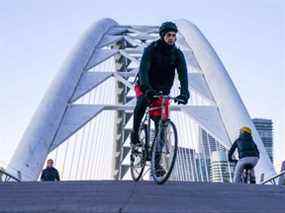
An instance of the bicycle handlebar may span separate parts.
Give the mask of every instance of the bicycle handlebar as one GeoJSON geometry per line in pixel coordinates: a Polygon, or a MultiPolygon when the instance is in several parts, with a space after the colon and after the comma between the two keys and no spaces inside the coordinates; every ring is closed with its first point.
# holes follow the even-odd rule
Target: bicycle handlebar
{"type": "Polygon", "coordinates": [[[177,100],[176,99],[176,97],[174,97],[167,95],[155,95],[152,97],[156,98],[160,98],[161,97],[165,99],[177,100]]]}
{"type": "Polygon", "coordinates": [[[178,102],[178,104],[186,102],[182,99],[179,99],[179,98],[167,95],[163,95],[163,92],[162,91],[158,91],[156,95],[153,96],[153,98],[158,98],[162,97],[163,99],[167,99],[174,100],[174,102],[178,102]]]}
{"type": "Polygon", "coordinates": [[[171,96],[167,95],[155,95],[152,97],[157,98],[163,97],[161,98],[165,99],[169,99],[175,101],[173,102],[178,102],[178,105],[180,101],[182,103],[185,101],[183,99],[179,99],[176,97],[171,96]]]}

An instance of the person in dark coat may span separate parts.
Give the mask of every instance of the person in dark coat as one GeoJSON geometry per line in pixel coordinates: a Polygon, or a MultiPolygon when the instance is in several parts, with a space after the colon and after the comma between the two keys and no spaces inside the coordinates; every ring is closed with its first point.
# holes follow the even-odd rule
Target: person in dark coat
{"type": "Polygon", "coordinates": [[[160,38],[156,41],[152,42],[149,46],[145,48],[141,61],[139,69],[138,78],[136,82],[135,90],[137,98],[136,106],[134,110],[134,117],[133,130],[131,134],[131,143],[135,144],[139,143],[138,131],[140,126],[141,121],[145,112],[146,108],[150,105],[158,91],[163,93],[164,95],[168,95],[173,85],[175,74],[175,70],[177,70],[178,78],[180,82],[180,94],[177,98],[180,104],[187,104],[189,97],[187,68],[185,59],[182,51],[175,46],[176,38],[176,34],[178,31],[177,26],[172,22],[164,22],[159,29],[160,38]]]}
{"type": "Polygon", "coordinates": [[[41,181],[60,181],[59,173],[58,170],[53,167],[53,161],[54,160],[50,159],[47,161],[47,165],[46,169],[43,170],[41,176],[41,181]]]}
{"type": "Polygon", "coordinates": [[[241,183],[241,177],[243,173],[245,166],[249,165],[253,168],[251,173],[250,180],[251,183],[255,183],[254,167],[255,167],[259,159],[259,155],[260,155],[257,147],[252,137],[252,132],[250,128],[248,127],[244,127],[240,129],[240,133],[239,137],[233,144],[228,154],[228,158],[230,162],[237,162],[237,163],[234,174],[234,182],[237,183],[241,183]],[[237,148],[238,152],[239,159],[238,161],[233,159],[233,154],[237,148]]]}
{"type": "MultiPolygon", "coordinates": [[[[160,39],[153,42],[147,47],[144,50],[141,61],[135,87],[136,96],[137,100],[134,112],[133,129],[131,135],[131,145],[134,147],[139,146],[140,143],[138,134],[140,125],[143,117],[148,106],[154,102],[154,97],[158,92],[162,92],[163,95],[169,95],[174,81],[175,73],[177,72],[180,83],[180,94],[176,98],[178,104],[187,104],[188,100],[190,96],[188,88],[188,76],[185,58],[183,52],[175,46],[176,39],[176,35],[178,31],[177,26],[172,22],[165,22],[160,26],[159,31],[160,39]]],[[[162,168],[158,168],[157,170],[162,170],[162,168]]]]}

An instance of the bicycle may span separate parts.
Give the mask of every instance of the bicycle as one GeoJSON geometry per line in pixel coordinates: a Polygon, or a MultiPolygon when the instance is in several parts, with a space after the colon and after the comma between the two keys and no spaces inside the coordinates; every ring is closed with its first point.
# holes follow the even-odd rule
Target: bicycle
{"type": "MultiPolygon", "coordinates": [[[[256,182],[254,174],[254,167],[250,164],[245,164],[243,170],[241,177],[241,183],[246,184],[255,184],[256,182]]],[[[239,160],[234,160],[235,166],[237,165],[238,161],[239,160]]]]}
{"type": "Polygon", "coordinates": [[[255,184],[254,170],[252,169],[254,169],[251,164],[246,164],[244,167],[244,168],[241,178],[242,183],[247,184],[255,184]],[[253,172],[253,176],[252,174],[253,172]]]}
{"type": "Polygon", "coordinates": [[[160,106],[152,106],[152,105],[147,108],[145,116],[141,124],[139,131],[139,136],[140,146],[132,147],[131,152],[131,166],[130,164],[132,180],[139,181],[143,174],[147,161],[150,161],[151,166],[151,175],[156,184],[162,184],[166,182],[170,176],[176,160],[178,143],[177,130],[175,124],[170,120],[169,115],[169,110],[170,100],[179,101],[175,98],[167,95],[163,95],[161,94],[153,97],[160,101],[160,106]],[[155,121],[155,134],[152,140],[151,136],[151,120],[155,121]],[[157,112],[160,111],[160,116],[154,117],[150,114],[156,114],[153,112],[157,112]]]}

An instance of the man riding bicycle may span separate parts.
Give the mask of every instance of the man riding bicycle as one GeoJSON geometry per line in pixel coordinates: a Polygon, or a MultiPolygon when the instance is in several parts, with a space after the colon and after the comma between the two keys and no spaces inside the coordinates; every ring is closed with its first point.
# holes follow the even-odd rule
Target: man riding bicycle
{"type": "Polygon", "coordinates": [[[165,95],[169,95],[171,89],[173,85],[175,74],[175,68],[177,71],[180,84],[180,94],[177,98],[179,104],[187,104],[189,98],[187,69],[186,62],[182,51],[175,46],[176,38],[176,34],[178,31],[177,26],[172,22],[164,22],[159,29],[160,39],[151,43],[149,46],[145,48],[141,61],[135,88],[137,99],[136,105],[134,111],[134,115],[133,130],[131,134],[131,142],[132,146],[138,146],[140,143],[138,134],[141,122],[147,107],[153,102],[158,91],[162,92],[165,95]]]}
{"type": "Polygon", "coordinates": [[[247,127],[244,127],[240,129],[240,133],[239,137],[233,144],[228,154],[228,158],[230,162],[237,162],[237,163],[234,174],[234,182],[237,183],[241,183],[242,181],[242,176],[243,172],[246,167],[250,167],[251,169],[250,178],[250,182],[252,183],[256,183],[255,178],[254,172],[254,168],[256,165],[259,159],[259,152],[257,147],[252,137],[252,133],[251,129],[247,127]],[[238,162],[232,158],[233,154],[236,148],[238,151],[239,158],[238,162]]]}

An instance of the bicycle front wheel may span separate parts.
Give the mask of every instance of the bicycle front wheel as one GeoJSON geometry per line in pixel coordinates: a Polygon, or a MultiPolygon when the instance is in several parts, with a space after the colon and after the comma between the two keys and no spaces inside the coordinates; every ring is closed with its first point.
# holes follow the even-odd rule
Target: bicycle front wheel
{"type": "Polygon", "coordinates": [[[168,120],[163,123],[159,128],[158,133],[154,142],[152,150],[151,169],[152,176],[154,180],[157,184],[162,184],[166,182],[170,176],[176,160],[178,143],[177,130],[174,123],[172,121],[168,120]]]}

